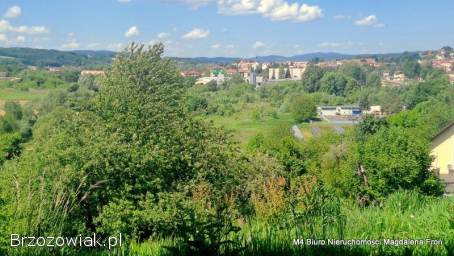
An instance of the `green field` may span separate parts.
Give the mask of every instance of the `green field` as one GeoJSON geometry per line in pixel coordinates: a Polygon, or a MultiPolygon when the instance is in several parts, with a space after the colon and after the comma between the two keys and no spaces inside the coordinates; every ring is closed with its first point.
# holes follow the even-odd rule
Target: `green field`
{"type": "MultiPolygon", "coordinates": [[[[202,118],[208,121],[212,121],[216,127],[221,127],[232,133],[235,139],[237,139],[243,145],[247,143],[251,138],[260,133],[268,136],[275,128],[288,126],[289,134],[291,126],[295,124],[295,122],[290,113],[280,113],[275,117],[271,117],[267,116],[258,120],[253,120],[251,111],[245,111],[229,116],[209,115],[202,118]]],[[[303,134],[305,139],[313,138],[312,127],[319,127],[321,134],[325,134],[329,132],[334,132],[334,125],[325,121],[313,121],[315,122],[298,124],[298,126],[303,134]]],[[[346,130],[353,125],[339,125],[346,130]]]]}
{"type": "Polygon", "coordinates": [[[253,120],[251,111],[246,111],[244,112],[238,113],[231,116],[225,116],[211,115],[204,117],[205,120],[212,121],[216,127],[221,127],[233,133],[235,139],[237,139],[241,144],[245,144],[253,137],[259,133],[267,134],[271,132],[275,128],[283,126],[288,126],[289,130],[293,123],[293,119],[289,114],[279,113],[276,118],[266,116],[258,120],[253,120]]]}
{"type": "Polygon", "coordinates": [[[30,89],[27,91],[20,90],[12,88],[0,88],[0,101],[30,101],[42,99],[46,97],[49,91],[48,89],[30,89]]]}

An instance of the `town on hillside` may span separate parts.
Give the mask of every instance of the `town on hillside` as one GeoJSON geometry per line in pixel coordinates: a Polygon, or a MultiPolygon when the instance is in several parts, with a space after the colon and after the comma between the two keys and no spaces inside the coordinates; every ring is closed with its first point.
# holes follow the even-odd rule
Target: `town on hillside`
{"type": "MultiPolygon", "coordinates": [[[[380,77],[382,86],[403,86],[413,81],[420,81],[423,79],[413,74],[410,66],[408,70],[404,70],[396,65],[396,60],[391,58],[380,58],[372,56],[364,58],[333,60],[294,61],[272,62],[260,62],[253,59],[243,59],[235,63],[222,65],[217,64],[213,65],[208,65],[201,67],[181,70],[182,77],[193,77],[197,79],[196,84],[204,85],[212,81],[221,84],[226,80],[235,75],[239,76],[245,81],[257,87],[269,85],[278,82],[292,80],[301,80],[307,67],[313,65],[330,70],[334,70],[343,65],[350,64],[355,64],[365,66],[376,71],[380,77]]],[[[416,55],[418,64],[422,66],[428,66],[442,70],[448,74],[450,82],[454,82],[454,50],[450,47],[445,47],[441,49],[433,51],[431,50],[418,52],[416,55]]]]}

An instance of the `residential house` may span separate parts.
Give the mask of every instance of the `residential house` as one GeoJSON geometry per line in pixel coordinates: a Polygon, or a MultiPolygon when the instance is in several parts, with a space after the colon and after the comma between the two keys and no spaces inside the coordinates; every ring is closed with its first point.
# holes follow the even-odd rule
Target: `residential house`
{"type": "Polygon", "coordinates": [[[295,80],[301,80],[305,71],[305,67],[303,68],[294,67],[290,67],[289,69],[290,75],[290,79],[295,80]]]}
{"type": "Polygon", "coordinates": [[[180,75],[184,77],[193,77],[198,78],[196,77],[201,77],[201,72],[200,72],[196,70],[184,70],[180,72],[180,75]]]}
{"type": "Polygon", "coordinates": [[[254,71],[250,71],[248,77],[244,80],[248,83],[255,86],[257,88],[262,86],[264,81],[263,76],[258,76],[256,72],[254,71]]]}
{"type": "Polygon", "coordinates": [[[382,82],[382,86],[400,86],[404,84],[407,80],[407,79],[404,73],[400,71],[398,71],[393,73],[389,72],[385,72],[383,73],[381,78],[382,82]]]}
{"type": "Polygon", "coordinates": [[[251,70],[252,69],[256,69],[259,64],[258,62],[250,60],[240,60],[236,65],[239,72],[247,72],[251,70]]]}
{"type": "Polygon", "coordinates": [[[432,170],[446,183],[446,193],[454,193],[454,122],[452,122],[432,138],[431,149],[431,154],[433,158],[432,166],[432,170]]]}
{"type": "Polygon", "coordinates": [[[268,75],[268,80],[275,80],[284,79],[285,77],[285,73],[287,72],[287,68],[282,69],[280,68],[270,68],[268,69],[269,77],[268,75]]]}
{"type": "Polygon", "coordinates": [[[211,77],[201,77],[197,79],[195,83],[197,85],[205,85],[209,83],[210,82],[215,80],[215,78],[211,77]]]}
{"type": "Polygon", "coordinates": [[[373,105],[375,106],[370,106],[368,110],[365,111],[366,114],[372,115],[376,117],[380,117],[384,115],[383,110],[382,112],[382,107],[379,105],[373,105]]]}
{"type": "Polygon", "coordinates": [[[379,63],[373,58],[364,58],[366,59],[361,59],[361,63],[368,66],[375,67],[379,67],[381,66],[380,63],[379,63]]]}
{"type": "Polygon", "coordinates": [[[322,68],[328,68],[333,69],[337,68],[337,67],[342,65],[342,62],[340,61],[324,61],[320,62],[316,65],[322,68]]]}
{"type": "Polygon", "coordinates": [[[301,62],[292,62],[291,67],[299,68],[303,68],[305,69],[307,67],[308,63],[307,61],[303,61],[301,62]]]}
{"type": "Polygon", "coordinates": [[[450,59],[445,59],[443,60],[436,60],[432,61],[432,67],[441,69],[446,72],[450,72],[454,70],[453,69],[454,60],[450,59]]]}

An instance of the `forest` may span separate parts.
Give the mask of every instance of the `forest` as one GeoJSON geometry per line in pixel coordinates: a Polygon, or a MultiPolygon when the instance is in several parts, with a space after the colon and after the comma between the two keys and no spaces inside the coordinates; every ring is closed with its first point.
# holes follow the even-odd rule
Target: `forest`
{"type": "Polygon", "coordinates": [[[0,94],[12,90],[27,92],[47,90],[44,96],[34,97],[22,104],[5,97],[0,125],[0,255],[368,255],[454,255],[454,197],[443,196],[444,185],[431,170],[430,142],[432,137],[454,120],[454,87],[442,71],[418,64],[412,55],[393,60],[392,68],[401,67],[408,76],[423,78],[403,87],[382,87],[377,70],[353,64],[331,70],[309,65],[301,81],[285,82],[256,89],[235,76],[223,84],[194,85],[194,79],[181,77],[173,60],[163,57],[164,47],[160,43],[150,47],[134,44],[118,54],[104,76],[80,76],[76,73],[52,74],[19,69],[13,72],[22,77],[21,82],[0,82],[0,94]],[[88,236],[94,233],[102,237],[123,235],[124,244],[113,248],[67,246],[57,247],[11,247],[11,234],[40,237],[67,237],[88,236]],[[366,116],[359,124],[343,126],[340,133],[316,117],[316,105],[359,104],[362,108],[380,104],[388,115],[381,117],[366,116]],[[298,126],[305,136],[304,140],[296,139],[289,130],[292,125],[298,126]],[[316,243],[329,240],[359,241],[357,245],[316,243]],[[422,245],[402,244],[405,239],[425,241],[422,245]],[[310,134],[314,127],[322,128],[320,133],[310,134]],[[379,240],[377,244],[366,244],[372,240],[379,240]],[[307,239],[312,239],[314,244],[307,244],[307,239]]]}

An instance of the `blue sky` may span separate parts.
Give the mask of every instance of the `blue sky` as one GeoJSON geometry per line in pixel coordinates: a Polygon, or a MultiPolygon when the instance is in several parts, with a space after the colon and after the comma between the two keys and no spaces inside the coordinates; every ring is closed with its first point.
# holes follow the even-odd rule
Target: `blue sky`
{"type": "Polygon", "coordinates": [[[145,43],[164,42],[166,46],[166,56],[228,56],[249,57],[259,55],[279,54],[287,56],[312,52],[377,53],[432,49],[437,49],[446,45],[454,46],[454,1],[450,0],[429,1],[425,0],[319,0],[144,0],[0,0],[0,46],[6,47],[15,46],[69,50],[77,49],[110,50],[120,50],[132,41],[145,43]]]}

